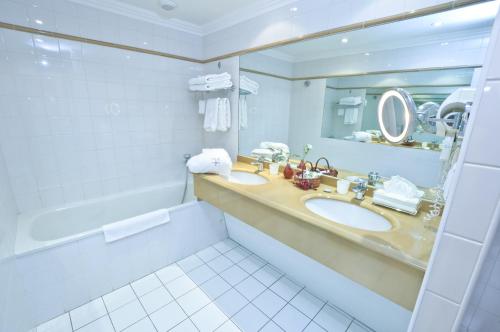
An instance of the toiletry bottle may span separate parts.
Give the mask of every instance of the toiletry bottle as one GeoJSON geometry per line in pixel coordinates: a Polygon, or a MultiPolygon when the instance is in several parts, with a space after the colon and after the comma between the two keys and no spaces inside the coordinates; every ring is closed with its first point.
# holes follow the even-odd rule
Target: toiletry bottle
{"type": "Polygon", "coordinates": [[[283,174],[285,178],[286,179],[290,179],[294,176],[294,172],[288,161],[284,169],[283,174]]]}

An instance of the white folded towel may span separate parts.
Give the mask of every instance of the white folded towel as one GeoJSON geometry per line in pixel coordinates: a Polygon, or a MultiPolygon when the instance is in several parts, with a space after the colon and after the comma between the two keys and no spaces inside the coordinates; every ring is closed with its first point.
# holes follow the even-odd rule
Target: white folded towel
{"type": "Polygon", "coordinates": [[[357,108],[347,108],[346,110],[345,108],[344,119],[344,124],[356,124],[358,119],[358,115],[359,109],[357,108]]]}
{"type": "Polygon", "coordinates": [[[374,191],[373,198],[373,202],[376,204],[392,208],[408,213],[415,215],[418,211],[421,202],[421,198],[407,198],[387,192],[383,189],[378,189],[374,191]]]}
{"type": "Polygon", "coordinates": [[[361,96],[358,96],[354,97],[344,97],[340,99],[339,104],[339,105],[343,105],[354,106],[362,104],[363,100],[361,96]]]}
{"type": "Polygon", "coordinates": [[[187,161],[187,166],[191,173],[213,173],[221,175],[227,177],[230,175],[232,167],[232,162],[230,157],[226,150],[222,149],[203,149],[201,154],[194,156],[187,161]]]}
{"type": "Polygon", "coordinates": [[[281,150],[283,153],[288,154],[290,150],[289,149],[288,145],[284,144],[285,143],[273,142],[261,142],[260,144],[260,148],[265,149],[277,150],[281,150]]]}
{"type": "Polygon", "coordinates": [[[225,80],[227,81],[219,81],[210,83],[191,85],[189,85],[189,89],[192,91],[211,91],[221,89],[226,89],[231,88],[233,84],[230,80],[225,80]]]}
{"type": "Polygon", "coordinates": [[[242,129],[246,129],[248,126],[248,115],[247,102],[245,97],[240,97],[239,100],[239,128],[242,129]]]}
{"type": "Polygon", "coordinates": [[[211,98],[206,101],[204,123],[203,125],[205,130],[208,132],[213,132],[217,130],[218,120],[219,102],[220,98],[211,98]]]}
{"type": "Polygon", "coordinates": [[[225,72],[224,73],[218,74],[211,74],[203,76],[199,76],[195,78],[191,78],[189,81],[189,85],[197,85],[210,83],[222,81],[226,81],[231,80],[231,76],[229,73],[225,72]]]}
{"type": "Polygon", "coordinates": [[[373,135],[369,133],[362,131],[356,131],[352,133],[352,136],[355,141],[362,142],[371,142],[373,135]]]}
{"type": "Polygon", "coordinates": [[[258,148],[253,150],[252,150],[251,154],[256,157],[262,157],[267,159],[272,160],[272,157],[275,152],[271,149],[265,148],[258,148]]]}
{"type": "Polygon", "coordinates": [[[230,103],[228,98],[220,98],[218,102],[217,126],[216,130],[224,132],[230,129],[231,125],[231,118],[230,103]]]}
{"type": "Polygon", "coordinates": [[[258,92],[260,85],[256,82],[243,75],[243,76],[240,77],[240,90],[244,92],[256,95],[258,92]]]}
{"type": "Polygon", "coordinates": [[[202,99],[200,99],[198,103],[198,113],[203,115],[204,113],[205,115],[206,105],[206,100],[202,99]]]}
{"type": "Polygon", "coordinates": [[[170,217],[168,209],[162,209],[158,210],[127,219],[102,226],[102,230],[104,234],[105,240],[107,243],[116,241],[166,223],[170,221],[170,217]]]}

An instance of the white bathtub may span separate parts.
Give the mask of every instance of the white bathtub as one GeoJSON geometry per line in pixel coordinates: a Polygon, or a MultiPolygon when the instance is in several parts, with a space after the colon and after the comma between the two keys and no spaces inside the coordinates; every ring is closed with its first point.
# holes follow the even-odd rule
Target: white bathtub
{"type": "MultiPolygon", "coordinates": [[[[20,255],[33,251],[77,240],[101,232],[101,226],[160,209],[168,208],[172,211],[180,207],[185,183],[171,183],[165,185],[148,187],[139,190],[129,191],[96,199],[69,204],[61,207],[45,209],[19,215],[18,220],[18,228],[16,244],[16,254],[20,255]]],[[[185,202],[193,201],[192,184],[189,184],[185,202]]]]}

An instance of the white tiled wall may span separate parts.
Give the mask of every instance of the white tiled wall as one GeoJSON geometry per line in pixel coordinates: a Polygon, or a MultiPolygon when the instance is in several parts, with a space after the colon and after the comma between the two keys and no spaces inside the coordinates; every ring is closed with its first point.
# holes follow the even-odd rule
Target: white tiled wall
{"type": "Polygon", "coordinates": [[[20,212],[85,199],[152,184],[178,179],[184,171],[183,153],[198,153],[202,145],[201,121],[196,112],[196,99],[186,89],[187,79],[202,72],[202,65],[111,48],[61,40],[3,29],[0,33],[1,38],[0,57],[0,105],[0,142],[20,212]]]}
{"type": "Polygon", "coordinates": [[[460,169],[456,181],[454,191],[444,212],[437,243],[432,256],[414,318],[411,331],[428,331],[429,321],[436,318],[446,328],[438,331],[460,330],[465,331],[495,331],[500,329],[500,318],[498,314],[499,272],[500,233],[497,228],[500,221],[500,194],[498,190],[498,184],[500,180],[500,164],[498,148],[493,142],[497,142],[498,122],[498,99],[500,92],[498,64],[500,37],[500,23],[497,17],[480,84],[481,94],[477,94],[463,149],[458,162],[460,169]],[[429,300],[429,297],[439,298],[437,301],[429,300]],[[437,318],[434,313],[444,313],[437,318]]]}

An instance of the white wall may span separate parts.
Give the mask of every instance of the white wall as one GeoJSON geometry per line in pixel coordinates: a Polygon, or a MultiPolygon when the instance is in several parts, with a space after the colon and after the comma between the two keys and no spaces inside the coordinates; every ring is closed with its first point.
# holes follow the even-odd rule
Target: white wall
{"type": "Polygon", "coordinates": [[[424,281],[410,329],[412,331],[427,331],[434,330],[443,331],[464,330],[468,328],[472,331],[495,331],[500,329],[498,316],[491,313],[498,313],[498,271],[492,272],[491,268],[497,264],[500,241],[497,230],[500,219],[500,154],[496,145],[491,142],[497,142],[498,124],[500,120],[498,109],[498,97],[500,93],[500,65],[497,60],[500,55],[500,22],[497,16],[485,65],[479,85],[481,93],[477,95],[472,111],[471,119],[458,163],[459,169],[451,196],[445,210],[435,246],[424,281]]]}

